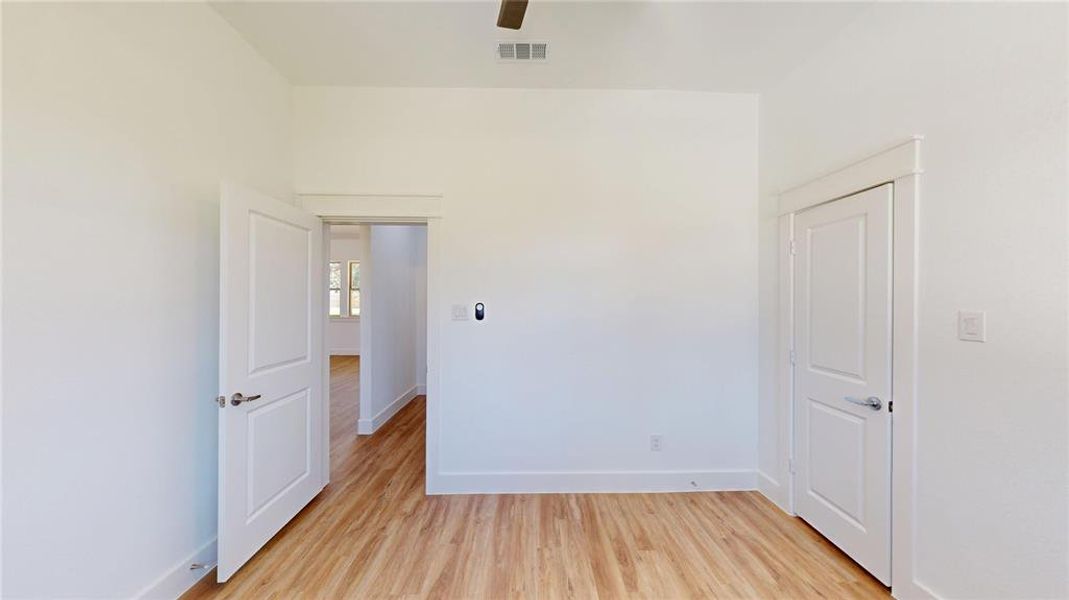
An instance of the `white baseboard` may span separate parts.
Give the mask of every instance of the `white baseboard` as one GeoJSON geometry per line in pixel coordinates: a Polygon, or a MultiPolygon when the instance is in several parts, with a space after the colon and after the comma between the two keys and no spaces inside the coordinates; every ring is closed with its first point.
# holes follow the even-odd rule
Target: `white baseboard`
{"type": "Polygon", "coordinates": [[[891,596],[897,600],[941,600],[942,598],[925,585],[915,580],[904,585],[892,583],[891,596]]]}
{"type": "Polygon", "coordinates": [[[147,600],[175,600],[191,588],[215,567],[217,559],[217,542],[214,538],[189,555],[135,595],[135,598],[147,600]],[[200,569],[191,570],[189,566],[196,563],[206,566],[200,569]]]}
{"type": "Polygon", "coordinates": [[[358,434],[365,435],[372,434],[390,419],[402,408],[418,395],[418,386],[412,386],[411,388],[393,401],[376,415],[370,419],[362,418],[358,419],[357,428],[358,434]]]}
{"type": "Polygon", "coordinates": [[[630,471],[608,472],[492,472],[470,473],[446,472],[438,474],[434,479],[430,494],[601,493],[725,491],[755,490],[757,482],[756,472],[751,470],[719,470],[715,471],[630,471]]]}
{"type": "Polygon", "coordinates": [[[330,349],[329,354],[332,356],[360,356],[360,348],[358,347],[356,348],[336,348],[330,349]]]}
{"type": "Polygon", "coordinates": [[[420,384],[416,386],[416,394],[419,395],[426,395],[426,385],[424,384],[420,384]]]}
{"type": "Polygon", "coordinates": [[[793,516],[793,513],[790,508],[790,503],[787,494],[787,486],[783,485],[778,481],[762,471],[758,471],[757,474],[758,483],[757,488],[763,495],[775,504],[786,513],[793,516]]]}

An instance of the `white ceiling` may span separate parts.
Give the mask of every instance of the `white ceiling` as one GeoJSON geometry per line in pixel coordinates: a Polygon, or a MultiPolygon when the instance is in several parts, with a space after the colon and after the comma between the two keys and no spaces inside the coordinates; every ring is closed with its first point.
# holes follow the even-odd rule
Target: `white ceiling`
{"type": "Polygon", "coordinates": [[[760,91],[789,72],[807,54],[869,7],[861,3],[561,2],[530,0],[522,31],[516,32],[495,28],[498,2],[393,2],[264,2],[260,1],[212,2],[212,6],[295,85],[343,85],[397,87],[524,87],[699,90],[733,92],[760,91]],[[549,42],[549,60],[547,64],[499,63],[494,54],[497,41],[518,39],[549,42]]]}

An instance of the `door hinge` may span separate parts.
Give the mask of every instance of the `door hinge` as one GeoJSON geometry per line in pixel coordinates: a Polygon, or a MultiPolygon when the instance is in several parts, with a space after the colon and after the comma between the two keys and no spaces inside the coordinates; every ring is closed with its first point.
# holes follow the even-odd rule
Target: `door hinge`
{"type": "Polygon", "coordinates": [[[793,348],[789,350],[789,359],[790,363],[792,366],[796,365],[796,353],[794,349],[793,348]]]}
{"type": "Polygon", "coordinates": [[[893,412],[893,400],[892,400],[888,402],[888,412],[893,412]]]}
{"type": "Polygon", "coordinates": [[[225,396],[218,396],[212,401],[216,403],[217,403],[220,408],[224,408],[226,405],[226,400],[225,396]]]}
{"type": "Polygon", "coordinates": [[[788,469],[790,474],[795,474],[795,463],[794,459],[789,459],[788,462],[788,469]]]}
{"type": "Polygon", "coordinates": [[[793,257],[797,252],[795,240],[791,239],[788,243],[788,254],[793,257]]]}

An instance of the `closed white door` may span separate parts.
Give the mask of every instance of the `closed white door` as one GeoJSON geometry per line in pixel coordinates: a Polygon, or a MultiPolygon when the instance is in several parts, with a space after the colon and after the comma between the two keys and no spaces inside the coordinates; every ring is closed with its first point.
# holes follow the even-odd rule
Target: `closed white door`
{"type": "Polygon", "coordinates": [[[796,513],[886,585],[890,582],[891,417],[892,247],[892,183],[798,213],[795,217],[795,478],[796,513]]]}
{"type": "Polygon", "coordinates": [[[295,207],[240,187],[224,184],[221,202],[221,278],[218,563],[218,581],[226,581],[324,487],[324,397],[322,387],[323,291],[322,226],[319,219],[295,207]]]}

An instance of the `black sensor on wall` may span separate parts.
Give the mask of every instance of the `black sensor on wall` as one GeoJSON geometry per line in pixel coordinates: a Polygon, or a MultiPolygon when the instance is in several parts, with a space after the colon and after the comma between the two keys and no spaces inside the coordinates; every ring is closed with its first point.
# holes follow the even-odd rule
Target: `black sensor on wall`
{"type": "Polygon", "coordinates": [[[475,304],[475,317],[477,321],[484,320],[485,314],[485,307],[483,303],[480,302],[475,304]]]}

